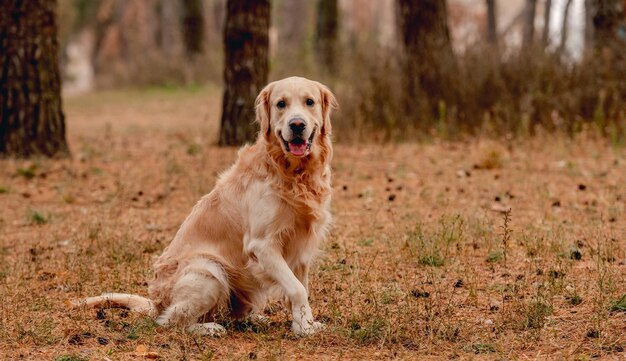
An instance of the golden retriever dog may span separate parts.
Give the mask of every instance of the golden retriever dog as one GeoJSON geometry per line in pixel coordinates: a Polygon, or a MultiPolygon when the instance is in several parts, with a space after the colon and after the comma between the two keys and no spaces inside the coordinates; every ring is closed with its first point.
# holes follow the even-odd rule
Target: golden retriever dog
{"type": "Polygon", "coordinates": [[[292,315],[292,331],[299,336],[311,335],[324,326],[314,320],[308,298],[308,274],[310,265],[330,227],[331,175],[330,161],[332,157],[330,113],[337,104],[334,96],[325,85],[300,77],[291,77],[268,84],[256,98],[256,117],[260,130],[255,144],[241,147],[236,163],[219,178],[213,191],[201,198],[181,226],[171,243],[154,264],[154,276],[149,285],[149,298],[129,294],[109,293],[76,301],[73,305],[124,307],[156,317],[156,322],[162,326],[179,325],[197,334],[218,335],[226,330],[215,322],[200,323],[200,320],[211,320],[218,307],[225,304],[233,317],[244,317],[262,306],[271,290],[278,289],[288,301],[292,315]]]}

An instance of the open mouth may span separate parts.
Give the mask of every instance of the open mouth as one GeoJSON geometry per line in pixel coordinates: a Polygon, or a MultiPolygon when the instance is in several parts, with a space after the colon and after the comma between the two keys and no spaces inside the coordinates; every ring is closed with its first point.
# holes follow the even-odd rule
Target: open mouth
{"type": "Polygon", "coordinates": [[[286,150],[293,155],[299,157],[304,156],[310,151],[312,143],[313,138],[315,134],[315,130],[308,139],[304,140],[303,138],[299,137],[294,138],[290,141],[283,140],[286,150]]]}

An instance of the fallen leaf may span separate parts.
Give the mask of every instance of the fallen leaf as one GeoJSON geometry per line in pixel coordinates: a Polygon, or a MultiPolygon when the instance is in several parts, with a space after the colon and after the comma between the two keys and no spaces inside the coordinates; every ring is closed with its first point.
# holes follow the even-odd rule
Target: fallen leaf
{"type": "Polygon", "coordinates": [[[136,356],[145,358],[150,359],[156,359],[160,358],[160,355],[156,352],[152,351],[148,351],[148,347],[142,344],[137,346],[135,352],[136,356]]]}

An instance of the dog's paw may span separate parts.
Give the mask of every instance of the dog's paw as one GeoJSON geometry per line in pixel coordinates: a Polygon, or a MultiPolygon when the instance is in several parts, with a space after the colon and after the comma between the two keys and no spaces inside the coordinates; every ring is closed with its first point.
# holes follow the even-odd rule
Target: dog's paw
{"type": "Polygon", "coordinates": [[[292,325],[292,330],[296,336],[300,337],[304,337],[312,335],[325,328],[325,325],[319,322],[313,321],[306,321],[301,323],[293,322],[292,325]]]}
{"type": "Polygon", "coordinates": [[[186,328],[187,332],[203,336],[220,337],[226,334],[226,329],[222,326],[216,323],[212,322],[206,323],[199,323],[191,325],[186,328]]]}

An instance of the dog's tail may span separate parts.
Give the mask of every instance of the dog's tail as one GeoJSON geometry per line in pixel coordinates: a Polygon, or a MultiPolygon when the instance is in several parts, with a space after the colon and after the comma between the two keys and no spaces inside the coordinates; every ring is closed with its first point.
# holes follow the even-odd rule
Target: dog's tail
{"type": "Polygon", "coordinates": [[[138,295],[118,293],[103,293],[101,296],[90,297],[78,300],[70,301],[70,304],[75,307],[96,307],[100,306],[110,308],[125,308],[154,318],[158,315],[158,311],[154,302],[147,298],[138,295]]]}

